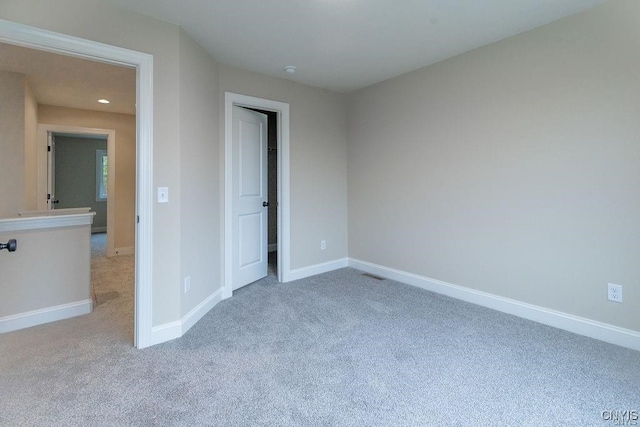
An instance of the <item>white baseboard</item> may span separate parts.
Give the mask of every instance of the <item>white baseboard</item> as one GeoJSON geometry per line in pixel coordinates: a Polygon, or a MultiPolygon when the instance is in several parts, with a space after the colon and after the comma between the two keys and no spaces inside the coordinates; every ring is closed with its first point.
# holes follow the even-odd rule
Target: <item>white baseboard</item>
{"type": "Polygon", "coordinates": [[[61,320],[77,316],[91,313],[93,308],[93,301],[90,299],[41,309],[0,318],[0,333],[9,332],[59,320],[61,320]]]}
{"type": "Polygon", "coordinates": [[[155,345],[181,337],[208,312],[222,300],[223,289],[221,288],[199,304],[179,320],[158,326],[152,328],[151,340],[150,345],[155,345]]]}
{"type": "Polygon", "coordinates": [[[344,258],[336,260],[301,268],[290,271],[288,275],[283,279],[283,282],[287,282],[297,280],[316,275],[347,267],[348,265],[348,258],[344,258]]]}
{"type": "Polygon", "coordinates": [[[277,251],[277,243],[272,243],[274,244],[269,244],[268,247],[268,252],[272,252],[277,251]]]}
{"type": "Polygon", "coordinates": [[[131,247],[124,247],[116,248],[115,247],[114,252],[116,256],[121,255],[130,255],[135,253],[135,249],[134,246],[129,246],[131,247]]]}
{"type": "Polygon", "coordinates": [[[195,307],[181,319],[182,325],[182,336],[194,325],[207,313],[221,301],[222,301],[223,288],[220,288],[206,299],[199,304],[195,307]]]}
{"type": "MultiPolygon", "coordinates": [[[[151,335],[150,345],[155,345],[181,337],[185,333],[210,310],[222,300],[224,288],[221,288],[193,309],[180,320],[153,327],[151,335]]],[[[284,282],[296,280],[346,267],[348,266],[348,259],[345,258],[294,270],[292,270],[284,282]]]]}
{"type": "Polygon", "coordinates": [[[441,294],[482,306],[585,336],[635,350],[640,351],[640,332],[627,329],[554,310],[483,292],[414,274],[355,259],[348,259],[348,265],[352,268],[441,294]]]}
{"type": "Polygon", "coordinates": [[[166,342],[178,338],[182,336],[182,324],[181,320],[168,323],[153,327],[152,326],[151,336],[149,344],[151,346],[166,342]]]}

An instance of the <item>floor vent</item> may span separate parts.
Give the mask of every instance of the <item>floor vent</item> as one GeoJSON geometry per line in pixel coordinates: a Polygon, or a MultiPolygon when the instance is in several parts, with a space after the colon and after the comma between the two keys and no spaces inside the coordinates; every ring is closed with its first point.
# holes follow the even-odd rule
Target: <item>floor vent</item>
{"type": "Polygon", "coordinates": [[[385,278],[368,273],[363,273],[362,275],[373,279],[381,281],[386,280],[385,278]]]}

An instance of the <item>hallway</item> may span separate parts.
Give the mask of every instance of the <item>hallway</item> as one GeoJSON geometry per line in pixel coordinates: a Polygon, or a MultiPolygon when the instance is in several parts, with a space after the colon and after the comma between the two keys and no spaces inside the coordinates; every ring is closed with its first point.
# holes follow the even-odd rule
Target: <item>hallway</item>
{"type": "Polygon", "coordinates": [[[91,271],[92,295],[94,302],[94,312],[88,316],[95,317],[95,323],[105,323],[109,325],[100,325],[100,331],[109,331],[109,334],[127,341],[133,345],[133,341],[135,274],[135,255],[124,255],[107,258],[106,253],[106,233],[96,233],[91,236],[91,271]]]}

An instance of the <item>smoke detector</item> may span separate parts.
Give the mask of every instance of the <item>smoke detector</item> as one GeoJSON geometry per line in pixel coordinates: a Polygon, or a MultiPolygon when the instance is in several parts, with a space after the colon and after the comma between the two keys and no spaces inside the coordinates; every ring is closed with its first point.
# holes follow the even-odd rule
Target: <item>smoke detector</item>
{"type": "Polygon", "coordinates": [[[284,70],[287,74],[292,75],[297,71],[297,67],[295,66],[289,65],[291,66],[286,66],[285,65],[284,70]]]}

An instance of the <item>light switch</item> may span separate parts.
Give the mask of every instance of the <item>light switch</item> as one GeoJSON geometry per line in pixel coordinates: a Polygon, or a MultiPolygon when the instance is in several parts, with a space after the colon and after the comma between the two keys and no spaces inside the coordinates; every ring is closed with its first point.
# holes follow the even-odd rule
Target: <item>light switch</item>
{"type": "Polygon", "coordinates": [[[169,199],[168,192],[168,187],[158,187],[157,190],[157,198],[158,203],[168,203],[169,199]]]}

